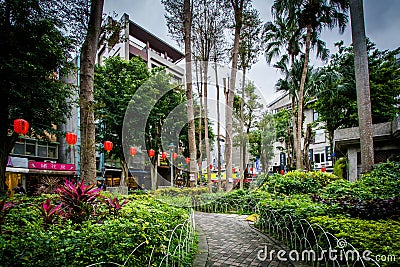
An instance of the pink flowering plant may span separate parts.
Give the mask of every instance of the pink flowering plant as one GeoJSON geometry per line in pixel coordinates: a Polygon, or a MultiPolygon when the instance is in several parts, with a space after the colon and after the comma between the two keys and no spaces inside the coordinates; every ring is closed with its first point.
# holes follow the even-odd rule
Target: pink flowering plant
{"type": "Polygon", "coordinates": [[[100,194],[101,189],[93,188],[95,184],[91,185],[85,185],[83,180],[75,185],[75,184],[70,181],[66,180],[64,185],[60,186],[57,190],[57,192],[60,197],[65,218],[70,219],[75,223],[79,223],[90,218],[90,217],[94,212],[96,204],[97,205],[96,201],[100,194]]]}
{"type": "Polygon", "coordinates": [[[119,201],[117,197],[112,198],[111,196],[111,198],[107,198],[101,201],[107,206],[107,207],[109,211],[109,214],[116,218],[118,217],[118,214],[122,208],[122,207],[126,205],[129,201],[130,200],[126,199],[121,203],[119,201]]]}
{"type": "Polygon", "coordinates": [[[61,208],[62,204],[60,204],[56,206],[51,204],[51,202],[49,198],[47,198],[41,205],[37,206],[39,210],[41,213],[41,217],[42,217],[44,221],[43,223],[45,227],[46,227],[51,224],[54,224],[61,213],[61,208]]]}

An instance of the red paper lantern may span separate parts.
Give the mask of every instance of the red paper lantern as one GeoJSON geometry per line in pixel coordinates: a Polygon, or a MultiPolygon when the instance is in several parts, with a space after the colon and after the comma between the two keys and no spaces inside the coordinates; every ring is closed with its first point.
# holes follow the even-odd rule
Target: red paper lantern
{"type": "Polygon", "coordinates": [[[71,147],[76,144],[77,140],[77,134],[76,134],[72,132],[67,132],[66,135],[66,141],[71,147]]]}
{"type": "Polygon", "coordinates": [[[161,154],[162,159],[164,159],[164,161],[167,157],[167,153],[166,152],[162,152],[162,156],[161,154]]]}
{"type": "Polygon", "coordinates": [[[283,170],[281,170],[280,173],[282,175],[284,175],[285,171],[283,170]]]}
{"type": "Polygon", "coordinates": [[[137,150],[136,147],[130,147],[130,150],[129,151],[131,156],[133,157],[137,154],[137,150]]]}
{"type": "Polygon", "coordinates": [[[326,172],[326,167],[322,167],[321,170],[321,172],[326,172]]]}
{"type": "Polygon", "coordinates": [[[109,153],[113,148],[113,143],[110,141],[105,141],[104,144],[104,149],[109,153]]]}
{"type": "Polygon", "coordinates": [[[190,158],[189,157],[185,158],[186,165],[187,164],[191,163],[190,162],[190,158]]]}
{"type": "Polygon", "coordinates": [[[178,156],[178,154],[174,152],[173,154],[172,152],[172,157],[175,161],[178,156]]]}
{"type": "Polygon", "coordinates": [[[151,149],[149,150],[148,151],[148,156],[151,157],[155,156],[155,150],[151,149]]]}
{"type": "Polygon", "coordinates": [[[14,122],[14,131],[20,135],[21,136],[22,136],[28,133],[29,129],[29,124],[26,120],[22,119],[15,119],[14,122]]]}

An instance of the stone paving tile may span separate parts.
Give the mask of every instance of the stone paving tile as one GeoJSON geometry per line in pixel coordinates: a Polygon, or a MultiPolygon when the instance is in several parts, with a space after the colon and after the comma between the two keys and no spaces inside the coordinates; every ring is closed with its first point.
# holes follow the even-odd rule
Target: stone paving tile
{"type": "MultiPolygon", "coordinates": [[[[234,266],[262,266],[273,267],[298,266],[291,262],[280,262],[277,258],[263,260],[258,258],[258,254],[260,250],[265,250],[266,246],[270,252],[273,249],[277,251],[283,249],[276,242],[267,236],[260,233],[254,230],[245,219],[248,216],[229,214],[219,214],[196,212],[195,217],[196,227],[201,228],[202,239],[207,243],[204,247],[208,247],[208,254],[206,262],[194,264],[194,267],[213,266],[227,267],[234,266]]],[[[305,266],[300,263],[299,266],[305,266]]]]}

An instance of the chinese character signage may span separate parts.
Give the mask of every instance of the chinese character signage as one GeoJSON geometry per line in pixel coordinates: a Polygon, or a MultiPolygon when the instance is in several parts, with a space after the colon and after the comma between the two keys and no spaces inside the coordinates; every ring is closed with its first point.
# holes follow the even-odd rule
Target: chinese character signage
{"type": "Polygon", "coordinates": [[[44,162],[40,162],[30,161],[29,164],[29,168],[32,169],[50,170],[65,171],[75,171],[75,165],[73,164],[64,164],[58,163],[44,162]]]}

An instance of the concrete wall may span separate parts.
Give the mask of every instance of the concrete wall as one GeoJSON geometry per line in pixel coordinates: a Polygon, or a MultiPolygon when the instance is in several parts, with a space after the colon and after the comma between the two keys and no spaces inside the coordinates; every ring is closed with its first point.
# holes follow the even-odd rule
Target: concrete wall
{"type": "MultiPolygon", "coordinates": [[[[394,155],[400,155],[400,116],[399,116],[391,122],[381,123],[373,125],[373,132],[375,156],[375,164],[379,163],[381,160],[385,160],[386,157],[390,157],[394,155]]],[[[358,127],[339,129],[334,132],[334,138],[335,146],[345,153],[348,159],[348,177],[350,181],[355,181],[360,176],[361,164],[357,164],[361,161],[357,160],[360,150],[360,136],[358,127]]]]}

